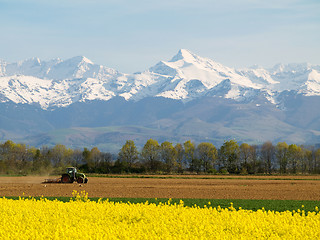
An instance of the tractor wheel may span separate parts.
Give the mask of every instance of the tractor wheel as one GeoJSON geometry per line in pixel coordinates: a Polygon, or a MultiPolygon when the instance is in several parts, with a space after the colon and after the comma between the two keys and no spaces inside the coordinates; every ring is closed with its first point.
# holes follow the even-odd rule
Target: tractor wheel
{"type": "Polygon", "coordinates": [[[88,183],[88,178],[85,178],[84,181],[84,183],[88,183]]]}
{"type": "Polygon", "coordinates": [[[61,178],[61,183],[71,183],[71,179],[69,175],[67,174],[63,174],[61,178]]]}
{"type": "Polygon", "coordinates": [[[78,177],[77,179],[77,183],[83,183],[84,181],[85,180],[81,177],[78,177]]]}

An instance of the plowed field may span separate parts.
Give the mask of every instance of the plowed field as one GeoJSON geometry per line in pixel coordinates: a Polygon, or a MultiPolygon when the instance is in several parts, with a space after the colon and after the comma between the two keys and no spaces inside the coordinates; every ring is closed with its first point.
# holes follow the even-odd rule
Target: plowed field
{"type": "Polygon", "coordinates": [[[110,197],[147,198],[192,198],[215,199],[265,199],[300,200],[320,200],[320,176],[300,177],[295,176],[283,177],[255,177],[255,179],[249,179],[236,177],[232,179],[229,177],[225,179],[216,178],[204,179],[198,176],[187,179],[127,178],[105,178],[91,177],[88,184],[44,184],[40,183],[47,177],[0,177],[0,197],[5,196],[55,196],[53,197],[63,196],[72,197],[72,190],[82,191],[84,190],[89,193],[89,197],[110,197]]]}

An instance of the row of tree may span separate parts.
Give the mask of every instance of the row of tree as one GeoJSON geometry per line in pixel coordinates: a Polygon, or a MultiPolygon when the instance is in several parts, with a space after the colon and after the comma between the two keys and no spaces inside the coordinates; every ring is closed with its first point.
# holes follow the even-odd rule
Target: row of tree
{"type": "Polygon", "coordinates": [[[262,145],[250,145],[246,143],[238,144],[235,140],[226,141],[218,150],[212,143],[204,142],[196,145],[190,141],[186,141],[183,145],[179,143],[174,146],[172,143],[165,141],[161,145],[155,140],[149,139],[142,149],[140,153],[137,150],[133,141],[128,140],[119,152],[118,160],[130,169],[135,166],[139,166],[143,165],[147,171],[152,172],[160,171],[169,173],[172,172],[182,173],[186,171],[191,172],[217,173],[248,174],[270,174],[274,173],[287,174],[295,174],[299,173],[310,174],[316,174],[320,173],[320,149],[316,149],[311,146],[306,147],[293,144],[289,145],[284,142],[279,142],[276,146],[270,142],[266,142],[262,145]]]}
{"type": "Polygon", "coordinates": [[[100,173],[108,172],[112,162],[113,158],[111,154],[102,152],[96,147],[89,150],[85,147],[83,150],[66,148],[64,145],[58,144],[51,148],[44,146],[39,149],[32,147],[28,147],[24,144],[16,144],[9,140],[0,145],[0,174],[20,174],[24,175],[29,174],[46,174],[55,173],[60,174],[68,166],[74,166],[80,168],[87,172],[102,172],[100,173]]]}
{"type": "Polygon", "coordinates": [[[226,141],[218,150],[212,143],[204,142],[197,145],[191,141],[187,141],[182,144],[179,143],[174,145],[167,141],[160,144],[155,140],[149,139],[139,152],[133,140],[128,140],[122,147],[117,156],[108,153],[102,152],[95,146],[91,150],[84,148],[83,150],[66,148],[64,145],[59,144],[51,148],[45,146],[39,149],[33,147],[29,147],[24,144],[17,144],[9,140],[4,143],[0,144],[0,174],[36,174],[61,173],[68,166],[74,166],[85,172],[96,173],[207,173],[215,174],[216,173],[245,174],[271,174],[275,173],[286,174],[295,174],[299,173],[308,174],[320,174],[320,148],[316,148],[312,146],[299,146],[295,144],[288,145],[284,142],[280,142],[274,146],[271,142],[266,142],[261,145],[250,145],[246,143],[238,144],[235,140],[226,141]]]}

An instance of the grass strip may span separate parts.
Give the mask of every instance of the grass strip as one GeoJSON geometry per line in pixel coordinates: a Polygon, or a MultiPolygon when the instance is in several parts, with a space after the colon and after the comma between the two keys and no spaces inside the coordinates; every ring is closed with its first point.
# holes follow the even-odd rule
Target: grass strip
{"type": "MultiPolygon", "coordinates": [[[[92,201],[97,201],[101,199],[104,201],[108,199],[108,201],[117,202],[128,203],[128,202],[136,204],[137,203],[145,203],[145,202],[158,204],[163,203],[179,204],[181,200],[183,201],[185,206],[192,207],[197,206],[201,208],[206,207],[217,207],[226,208],[230,207],[232,202],[233,207],[237,209],[241,208],[244,209],[256,211],[263,208],[267,211],[278,211],[278,212],[298,210],[298,209],[312,212],[315,211],[316,207],[320,207],[320,201],[302,200],[267,200],[235,199],[180,199],[176,198],[172,199],[165,198],[88,198],[92,201]]],[[[46,199],[51,200],[56,200],[64,202],[69,202],[72,198],[68,197],[45,197],[46,199]]],[[[11,199],[18,200],[20,197],[6,197],[7,199],[11,199]]],[[[40,199],[40,197],[34,197],[36,200],[40,199]]]]}

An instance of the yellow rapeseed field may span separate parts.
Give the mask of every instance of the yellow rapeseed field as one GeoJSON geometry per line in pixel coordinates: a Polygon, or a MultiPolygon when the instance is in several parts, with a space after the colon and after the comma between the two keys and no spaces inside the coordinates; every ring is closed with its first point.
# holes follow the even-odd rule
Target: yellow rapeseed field
{"type": "Polygon", "coordinates": [[[158,205],[146,203],[137,204],[125,203],[116,203],[108,201],[101,201],[95,202],[87,199],[87,195],[74,193],[78,195],[71,202],[51,201],[45,199],[37,200],[29,198],[22,198],[18,200],[12,200],[0,197],[0,239],[123,239],[320,239],[320,215],[317,211],[305,213],[304,211],[292,212],[278,212],[261,210],[255,211],[240,209],[236,210],[232,206],[225,209],[210,207],[210,202],[206,208],[184,206],[182,201],[178,204],[167,203],[158,205]]]}

